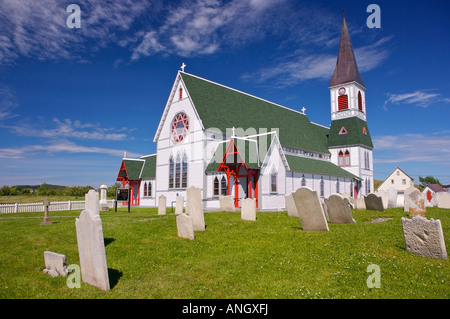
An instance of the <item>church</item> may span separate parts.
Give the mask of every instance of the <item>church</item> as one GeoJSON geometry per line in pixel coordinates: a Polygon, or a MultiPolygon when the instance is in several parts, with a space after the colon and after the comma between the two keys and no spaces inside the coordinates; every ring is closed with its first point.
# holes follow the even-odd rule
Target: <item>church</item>
{"type": "Polygon", "coordinates": [[[156,144],[156,154],[146,155],[139,158],[123,158],[117,178],[122,185],[131,189],[131,204],[143,207],[157,207],[159,196],[165,195],[169,208],[179,195],[186,198],[186,189],[193,185],[202,190],[203,206],[205,210],[219,210],[219,196],[233,196],[235,207],[239,207],[242,198],[256,198],[257,209],[264,211],[285,209],[285,196],[303,185],[315,191],[324,199],[335,193],[347,193],[356,199],[373,191],[373,146],[366,120],[365,84],[358,69],[344,16],[335,70],[329,82],[331,114],[331,125],[327,127],[309,121],[304,111],[297,111],[186,72],[184,63],[177,73],[153,140],[156,144]]]}

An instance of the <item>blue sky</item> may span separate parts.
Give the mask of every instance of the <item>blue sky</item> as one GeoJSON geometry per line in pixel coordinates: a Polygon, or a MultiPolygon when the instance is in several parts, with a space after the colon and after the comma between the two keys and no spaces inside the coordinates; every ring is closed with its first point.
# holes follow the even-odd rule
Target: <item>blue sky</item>
{"type": "Polygon", "coordinates": [[[450,24],[448,17],[450,1],[324,1],[260,0],[221,1],[217,0],[163,1],[126,0],[122,1],[0,0],[0,165],[2,169],[0,185],[36,184],[89,185],[114,184],[124,151],[131,157],[155,153],[154,135],[173,82],[182,62],[187,64],[185,71],[298,110],[304,106],[310,121],[329,126],[331,121],[328,84],[335,66],[341,26],[343,7],[359,68],[366,85],[367,120],[374,144],[375,179],[383,179],[398,166],[418,182],[418,176],[434,175],[444,184],[450,184],[450,24]],[[365,11],[370,3],[378,4],[381,10],[381,28],[368,28],[366,21],[370,13],[365,11]],[[81,9],[81,28],[68,28],[66,21],[70,14],[65,10],[69,4],[77,4],[81,9]]]}

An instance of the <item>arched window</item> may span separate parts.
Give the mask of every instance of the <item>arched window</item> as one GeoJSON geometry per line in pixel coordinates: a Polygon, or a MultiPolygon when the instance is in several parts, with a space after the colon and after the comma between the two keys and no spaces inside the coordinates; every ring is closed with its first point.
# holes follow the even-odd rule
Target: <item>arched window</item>
{"type": "Polygon", "coordinates": [[[227,196],[227,180],[225,176],[223,176],[221,180],[221,194],[225,196],[226,194],[227,196]]]}
{"type": "Polygon", "coordinates": [[[149,196],[148,195],[147,183],[145,181],[144,186],[144,192],[143,196],[145,197],[149,196]]]}
{"type": "Polygon", "coordinates": [[[214,180],[214,188],[213,192],[214,196],[218,196],[219,194],[220,189],[219,188],[219,181],[217,175],[214,180]]]}
{"type": "Polygon", "coordinates": [[[338,165],[340,166],[344,166],[344,157],[343,157],[344,155],[342,149],[340,152],[339,150],[338,157],[338,165]]]}
{"type": "Polygon", "coordinates": [[[338,111],[348,110],[348,95],[340,95],[338,98],[338,111]]]}
{"type": "Polygon", "coordinates": [[[346,150],[344,156],[344,166],[350,166],[350,154],[348,150],[346,150]]]}
{"type": "Polygon", "coordinates": [[[174,157],[170,156],[169,161],[169,189],[174,188],[174,163],[173,158],[174,157]]]}
{"type": "Polygon", "coordinates": [[[271,176],[270,174],[271,180],[271,191],[272,193],[276,193],[277,191],[277,173],[276,171],[272,171],[271,176]]]}
{"type": "Polygon", "coordinates": [[[188,171],[187,159],[186,155],[183,155],[182,164],[182,174],[181,179],[182,179],[181,183],[181,187],[184,188],[188,187],[187,186],[187,173],[188,175],[187,169],[188,171]]]}
{"type": "Polygon", "coordinates": [[[336,193],[340,193],[340,184],[339,179],[337,179],[336,186],[336,193]]]}
{"type": "Polygon", "coordinates": [[[304,173],[302,176],[301,185],[302,186],[304,186],[302,187],[306,186],[306,181],[304,173]]]}
{"type": "Polygon", "coordinates": [[[324,182],[323,177],[321,177],[320,186],[320,196],[323,197],[324,197],[324,182]]]}
{"type": "Polygon", "coordinates": [[[181,87],[180,86],[179,93],[179,99],[181,100],[183,95],[183,91],[181,87]]]}
{"type": "Polygon", "coordinates": [[[150,181],[148,184],[148,196],[151,197],[152,195],[152,185],[150,181]]]}
{"type": "Polygon", "coordinates": [[[363,112],[362,100],[362,96],[360,90],[358,93],[358,107],[359,111],[363,112]]]}
{"type": "Polygon", "coordinates": [[[177,156],[175,168],[175,188],[180,188],[181,186],[181,160],[180,156],[177,156]]]}

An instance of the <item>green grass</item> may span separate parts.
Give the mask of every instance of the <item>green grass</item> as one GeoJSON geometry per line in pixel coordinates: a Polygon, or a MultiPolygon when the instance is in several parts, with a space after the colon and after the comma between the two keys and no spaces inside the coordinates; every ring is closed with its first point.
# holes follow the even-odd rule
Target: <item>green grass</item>
{"type": "MultiPolygon", "coordinates": [[[[41,226],[42,213],[0,214],[0,298],[169,298],[358,298],[427,298],[449,299],[450,261],[417,256],[406,251],[400,218],[407,215],[400,209],[389,209],[383,212],[365,211],[352,211],[357,224],[329,224],[330,232],[303,231],[299,219],[287,216],[286,212],[257,213],[257,222],[242,221],[238,213],[205,213],[206,231],[197,233],[194,241],[178,238],[174,213],[158,217],[156,209],[132,208],[130,214],[125,207],[116,213],[112,210],[101,214],[106,247],[107,262],[112,290],[104,292],[83,282],[80,288],[68,288],[64,277],[53,278],[42,273],[44,266],[43,251],[48,250],[67,255],[67,264],[79,264],[75,226],[75,219],[81,211],[51,212],[52,225],[41,226]],[[371,264],[379,264],[381,272],[381,288],[368,289],[366,283],[369,274],[366,267],[371,264]],[[378,223],[370,223],[371,218],[392,217],[394,219],[378,223]]],[[[450,248],[450,210],[427,208],[427,218],[441,219],[446,246],[450,248]]]]}

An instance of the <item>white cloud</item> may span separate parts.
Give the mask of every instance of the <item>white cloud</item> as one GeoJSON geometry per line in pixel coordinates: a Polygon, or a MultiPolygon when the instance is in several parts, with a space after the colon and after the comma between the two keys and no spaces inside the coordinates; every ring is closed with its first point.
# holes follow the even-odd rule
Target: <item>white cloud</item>
{"type": "Polygon", "coordinates": [[[401,134],[403,135],[394,136],[390,135],[373,137],[375,156],[375,163],[390,163],[413,162],[425,162],[442,165],[450,165],[446,159],[450,157],[450,135],[429,136],[422,134],[401,134]]]}
{"type": "Polygon", "coordinates": [[[8,86],[0,84],[0,121],[1,121],[12,118],[17,116],[18,115],[14,113],[14,111],[18,106],[18,102],[16,97],[13,91],[8,86]]]}
{"type": "Polygon", "coordinates": [[[20,123],[13,125],[7,124],[3,124],[0,126],[7,129],[12,133],[19,136],[23,136],[49,138],[72,138],[84,140],[121,141],[133,139],[126,132],[133,131],[126,128],[119,128],[119,129],[112,127],[109,128],[101,127],[100,124],[84,123],[84,124],[77,120],[73,121],[69,119],[64,119],[62,122],[59,118],[55,118],[49,123],[53,123],[55,127],[49,128],[44,128],[42,122],[39,126],[35,121],[32,125],[23,121],[20,123]]]}
{"type": "Polygon", "coordinates": [[[443,103],[450,103],[450,98],[442,98],[441,94],[435,93],[428,93],[423,90],[419,90],[409,93],[393,94],[389,93],[387,94],[388,98],[384,103],[384,109],[387,110],[387,104],[414,104],[425,108],[432,104],[440,102],[443,103]]]}
{"type": "MultiPolygon", "coordinates": [[[[43,145],[40,144],[36,145],[26,145],[18,147],[0,148],[0,158],[11,159],[17,159],[28,158],[42,154],[79,153],[101,154],[119,157],[123,156],[123,155],[126,150],[97,147],[79,145],[66,140],[56,141],[43,145]]],[[[141,154],[134,153],[127,151],[127,157],[137,157],[141,154]]]]}

